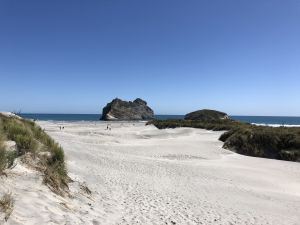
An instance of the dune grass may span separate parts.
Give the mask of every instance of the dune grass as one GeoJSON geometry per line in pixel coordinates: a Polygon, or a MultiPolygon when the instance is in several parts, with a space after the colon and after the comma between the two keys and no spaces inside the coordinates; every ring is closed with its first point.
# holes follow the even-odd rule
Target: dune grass
{"type": "Polygon", "coordinates": [[[220,136],[219,140],[223,141],[224,143],[223,147],[241,154],[252,156],[276,159],[300,162],[300,128],[296,127],[279,127],[257,126],[233,120],[219,120],[203,121],[181,120],[154,120],[147,123],[153,125],[160,129],[182,127],[202,128],[203,129],[218,131],[226,131],[220,136]]]}
{"type": "MultiPolygon", "coordinates": [[[[49,188],[57,193],[62,194],[68,187],[67,183],[68,179],[67,170],[66,171],[64,152],[62,148],[49,136],[38,126],[32,121],[0,115],[0,131],[2,140],[11,140],[16,142],[17,147],[17,151],[16,156],[21,156],[28,153],[39,162],[44,173],[44,183],[49,186],[49,188]],[[50,153],[50,157],[44,157],[40,156],[40,152],[46,152],[50,153]]],[[[15,157],[11,154],[8,154],[0,144],[0,172],[11,165],[15,157]]]]}
{"type": "Polygon", "coordinates": [[[2,143],[0,143],[0,175],[2,175],[3,174],[5,169],[7,168],[7,164],[6,151],[4,148],[2,143]]]}
{"type": "Polygon", "coordinates": [[[4,146],[3,143],[0,143],[0,175],[5,175],[4,170],[8,168],[11,168],[16,157],[16,153],[11,151],[7,151],[4,146]]]}
{"type": "Polygon", "coordinates": [[[13,210],[14,206],[14,201],[11,193],[5,193],[0,200],[0,207],[1,213],[2,211],[5,215],[4,219],[5,219],[6,222],[9,218],[13,210]]]}
{"type": "Polygon", "coordinates": [[[51,190],[59,194],[62,194],[64,190],[68,189],[68,177],[66,168],[65,164],[64,153],[63,149],[56,143],[51,139],[47,141],[51,152],[51,156],[46,162],[46,168],[44,172],[44,180],[45,184],[47,184],[51,190]]]}

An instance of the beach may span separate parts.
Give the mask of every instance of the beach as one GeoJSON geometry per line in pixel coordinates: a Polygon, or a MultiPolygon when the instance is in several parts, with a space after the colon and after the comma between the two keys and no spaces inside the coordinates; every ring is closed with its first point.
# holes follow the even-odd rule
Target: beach
{"type": "Polygon", "coordinates": [[[2,189],[10,189],[16,197],[14,210],[7,224],[112,224],[257,224],[299,224],[300,218],[300,163],[250,157],[237,154],[222,148],[223,143],[217,139],[224,132],[219,132],[190,128],[182,128],[159,130],[153,126],[145,126],[145,122],[58,122],[38,121],[39,125],[56,141],[62,146],[65,152],[66,162],[70,178],[74,181],[70,185],[70,197],[59,197],[42,184],[42,177],[38,173],[19,163],[10,173],[14,175],[7,178],[2,189]]]}

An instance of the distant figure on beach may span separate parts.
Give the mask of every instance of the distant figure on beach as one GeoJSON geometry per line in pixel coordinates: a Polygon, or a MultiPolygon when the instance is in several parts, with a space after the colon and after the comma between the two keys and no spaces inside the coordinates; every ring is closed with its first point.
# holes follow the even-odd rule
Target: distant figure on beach
{"type": "Polygon", "coordinates": [[[59,127],[60,131],[62,128],[60,125],[59,127]]]}
{"type": "Polygon", "coordinates": [[[110,124],[107,124],[107,126],[106,130],[111,130],[110,124]]]}

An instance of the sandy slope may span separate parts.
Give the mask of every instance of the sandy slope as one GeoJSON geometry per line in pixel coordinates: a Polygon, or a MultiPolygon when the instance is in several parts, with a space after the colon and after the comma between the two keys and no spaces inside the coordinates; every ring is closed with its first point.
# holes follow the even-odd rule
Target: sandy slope
{"type": "Polygon", "coordinates": [[[111,123],[112,131],[106,130],[106,123],[81,122],[75,123],[64,123],[65,128],[62,132],[58,129],[59,123],[39,122],[42,127],[57,141],[62,145],[66,153],[68,169],[71,176],[75,181],[71,186],[71,192],[74,197],[70,199],[57,197],[41,184],[41,177],[19,164],[13,171],[16,175],[12,178],[4,178],[7,189],[15,184],[19,187],[11,188],[16,198],[15,209],[8,224],[161,224],[300,224],[300,163],[280,161],[248,157],[235,154],[221,148],[222,143],[217,140],[221,132],[213,132],[197,129],[184,128],[163,130],[158,130],[152,126],[146,126],[142,123],[111,123]],[[92,191],[91,197],[83,192],[80,186],[84,181],[92,191]],[[19,173],[26,173],[22,177],[19,173]]]}

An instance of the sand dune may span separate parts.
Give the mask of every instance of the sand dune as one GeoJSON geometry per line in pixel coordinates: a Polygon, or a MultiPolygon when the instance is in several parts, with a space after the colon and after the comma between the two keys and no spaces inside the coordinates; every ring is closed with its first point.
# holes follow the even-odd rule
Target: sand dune
{"type": "Polygon", "coordinates": [[[6,180],[4,189],[11,189],[16,197],[15,208],[8,224],[162,224],[299,224],[300,218],[300,164],[298,163],[242,156],[220,148],[223,144],[217,140],[221,133],[198,129],[186,128],[159,130],[152,126],[147,126],[143,123],[111,123],[112,131],[105,130],[107,124],[102,122],[88,122],[58,123],[42,121],[38,123],[65,149],[68,169],[71,177],[75,182],[71,184],[71,193],[74,198],[61,198],[50,192],[45,186],[41,185],[41,176],[20,164],[10,172],[16,174],[8,178],[1,178],[6,180]],[[92,192],[91,196],[85,192],[83,184],[87,185],[92,192]],[[61,124],[66,128],[61,131],[57,128],[61,124]]]}

